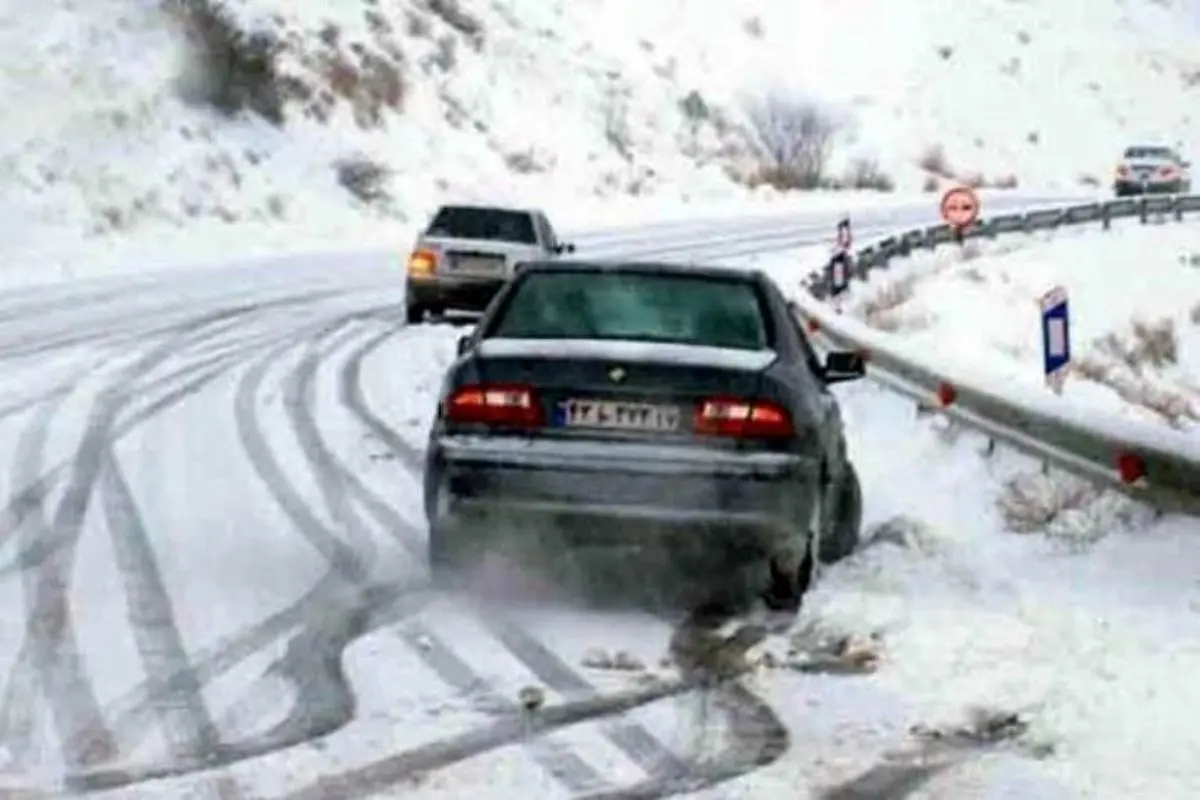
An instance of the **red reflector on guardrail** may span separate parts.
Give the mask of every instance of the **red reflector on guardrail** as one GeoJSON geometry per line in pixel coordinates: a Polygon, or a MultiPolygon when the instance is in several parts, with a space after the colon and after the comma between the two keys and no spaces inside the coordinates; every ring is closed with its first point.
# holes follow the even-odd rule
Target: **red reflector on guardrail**
{"type": "Polygon", "coordinates": [[[1122,482],[1128,484],[1132,484],[1145,475],[1145,463],[1138,455],[1131,453],[1122,453],[1117,456],[1116,465],[1117,471],[1122,482]]]}
{"type": "Polygon", "coordinates": [[[935,394],[939,405],[945,407],[953,404],[957,398],[957,392],[953,385],[946,383],[940,383],[935,394]]]}
{"type": "Polygon", "coordinates": [[[820,331],[821,326],[819,320],[809,318],[806,323],[806,330],[810,333],[816,333],[820,331]]]}

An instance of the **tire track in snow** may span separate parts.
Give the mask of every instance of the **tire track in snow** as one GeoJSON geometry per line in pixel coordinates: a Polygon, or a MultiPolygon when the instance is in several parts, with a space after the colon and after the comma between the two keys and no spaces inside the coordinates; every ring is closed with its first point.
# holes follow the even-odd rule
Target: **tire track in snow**
{"type": "Polygon", "coordinates": [[[220,735],[205,703],[175,618],[172,600],[158,565],[153,543],[115,454],[111,448],[105,454],[101,487],[102,506],[126,597],[127,617],[146,678],[159,699],[154,704],[172,760],[181,762],[204,763],[220,752],[220,735]]]}
{"type": "MultiPolygon", "coordinates": [[[[296,685],[300,694],[291,713],[266,733],[237,742],[224,742],[220,754],[204,767],[214,768],[287,748],[336,730],[353,717],[354,697],[342,672],[341,655],[347,645],[372,627],[396,621],[419,611],[426,601],[423,595],[395,586],[363,585],[364,576],[339,570],[335,560],[347,546],[336,533],[319,520],[287,480],[261,430],[256,403],[268,371],[287,352],[298,347],[312,347],[363,314],[359,312],[308,327],[303,334],[267,351],[245,374],[235,393],[239,431],[257,474],[290,520],[330,562],[330,571],[312,590],[289,608],[235,636],[195,660],[194,674],[201,683],[211,680],[281,636],[295,631],[284,655],[272,670],[296,685]]],[[[76,790],[91,791],[195,772],[198,767],[187,763],[147,765],[76,773],[68,781],[76,790]]],[[[153,696],[153,688],[142,685],[121,700],[120,729],[123,734],[145,732],[147,719],[145,705],[153,696]]],[[[303,388],[307,359],[291,371],[303,388]]]]}
{"type": "MultiPolygon", "coordinates": [[[[605,737],[651,777],[632,787],[595,794],[595,798],[639,798],[664,797],[721,783],[776,760],[788,748],[789,736],[785,727],[766,703],[741,686],[722,688],[737,744],[710,762],[703,764],[680,758],[642,726],[628,720],[608,720],[600,728],[605,737]]],[[[597,688],[533,635],[511,621],[478,608],[475,615],[506,649],[542,682],[560,692],[583,696],[582,702],[600,702],[604,699],[597,688]]],[[[361,372],[365,359],[398,331],[394,327],[367,341],[346,363],[341,379],[343,402],[393,452],[417,482],[421,483],[419,471],[423,469],[423,454],[387,425],[369,406],[361,390],[361,372]]]]}
{"type": "MultiPolygon", "coordinates": [[[[65,490],[52,516],[46,517],[45,486],[22,504],[18,532],[25,553],[40,548],[47,555],[21,572],[27,619],[26,629],[0,709],[0,736],[18,759],[29,756],[36,713],[36,695],[20,690],[33,684],[40,687],[62,747],[62,755],[68,771],[86,768],[118,756],[117,742],[106,723],[90,683],[74,631],[69,598],[69,579],[74,563],[75,547],[83,531],[83,521],[119,411],[130,400],[129,384],[162,363],[192,335],[225,318],[225,313],[195,319],[118,371],[97,392],[80,442],[67,472],[65,490]]],[[[42,453],[50,424],[66,395],[49,404],[20,439],[13,471],[18,485],[40,485],[42,453]]]]}
{"type": "MultiPolygon", "coordinates": [[[[10,536],[18,535],[23,546],[17,560],[0,573],[18,571],[28,595],[37,595],[54,610],[65,608],[65,576],[57,563],[48,580],[30,583],[32,575],[58,554],[71,537],[45,535],[52,522],[46,518],[43,506],[50,488],[64,475],[78,478],[84,464],[78,457],[35,476],[41,470],[42,450],[52,418],[73,387],[49,398],[18,444],[13,483],[23,487],[11,494],[0,523],[0,547],[10,536]]],[[[229,367],[216,368],[178,387],[116,426],[115,417],[132,395],[132,381],[141,372],[151,371],[162,359],[221,333],[219,323],[260,309],[254,306],[223,310],[188,321],[165,342],[156,346],[149,354],[121,372],[117,382],[108,384],[108,390],[117,391],[121,377],[130,383],[126,390],[109,396],[113,418],[105,431],[97,427],[96,406],[88,426],[94,441],[114,442],[138,425],[197,392],[229,367]]],[[[59,655],[58,649],[46,654],[45,642],[54,643],[64,633],[59,619],[42,619],[30,611],[27,634],[8,677],[0,706],[0,738],[17,762],[29,755],[37,716],[38,688],[51,675],[43,675],[37,664],[59,655]],[[58,623],[44,631],[46,621],[58,623]]],[[[95,699],[81,678],[78,652],[70,640],[63,654],[68,668],[63,678],[77,695],[82,716],[100,720],[99,709],[90,707],[95,699]]],[[[63,746],[69,752],[87,752],[92,745],[88,727],[80,733],[68,734],[63,746]]],[[[62,515],[72,497],[77,503],[88,481],[74,481],[75,493],[65,495],[55,516],[59,523],[72,521],[62,515]]],[[[109,731],[101,730],[101,753],[114,747],[109,731]]],[[[74,510],[82,522],[82,507],[74,510]]]]}
{"type": "MultiPolygon", "coordinates": [[[[564,695],[592,699],[600,696],[599,690],[529,632],[510,621],[478,608],[477,615],[488,630],[547,686],[564,695]]],[[[607,739],[648,774],[659,779],[677,779],[689,773],[691,766],[642,726],[623,720],[613,720],[602,725],[601,729],[607,739]]]]}
{"type": "MultiPolygon", "coordinates": [[[[521,711],[520,705],[498,691],[455,654],[449,646],[426,627],[417,623],[409,623],[400,634],[401,638],[424,663],[461,696],[481,700],[489,706],[510,715],[518,715],[521,711]]],[[[533,738],[526,746],[536,763],[573,794],[595,792],[608,786],[609,782],[586,761],[571,749],[570,745],[556,741],[552,736],[533,738]]]]}

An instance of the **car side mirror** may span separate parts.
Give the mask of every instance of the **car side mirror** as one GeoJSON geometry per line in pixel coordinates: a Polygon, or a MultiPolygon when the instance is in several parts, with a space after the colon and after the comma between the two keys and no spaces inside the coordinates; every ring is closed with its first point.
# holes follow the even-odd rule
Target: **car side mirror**
{"type": "Polygon", "coordinates": [[[457,340],[456,347],[456,352],[458,356],[464,355],[470,348],[471,335],[463,335],[457,340]]]}
{"type": "Polygon", "coordinates": [[[827,354],[823,370],[823,376],[826,383],[836,383],[854,380],[864,377],[866,373],[865,360],[861,354],[853,351],[834,351],[827,354]]]}

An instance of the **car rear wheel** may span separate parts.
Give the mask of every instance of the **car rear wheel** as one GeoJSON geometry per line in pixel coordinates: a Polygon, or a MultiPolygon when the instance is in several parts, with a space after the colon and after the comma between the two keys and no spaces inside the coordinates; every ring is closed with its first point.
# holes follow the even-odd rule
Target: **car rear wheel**
{"type": "Polygon", "coordinates": [[[850,555],[859,545],[863,512],[863,498],[860,480],[852,464],[847,464],[846,471],[839,485],[832,522],[822,538],[820,545],[820,559],[822,563],[833,564],[850,555]]]}
{"type": "Polygon", "coordinates": [[[414,325],[422,323],[425,318],[427,310],[423,305],[408,305],[406,308],[406,323],[410,325],[414,325]]]}

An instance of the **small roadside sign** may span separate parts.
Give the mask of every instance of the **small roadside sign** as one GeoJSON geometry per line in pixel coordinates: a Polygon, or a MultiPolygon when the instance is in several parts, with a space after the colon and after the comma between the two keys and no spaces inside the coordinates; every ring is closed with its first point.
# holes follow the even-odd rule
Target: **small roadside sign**
{"type": "Polygon", "coordinates": [[[850,219],[847,217],[839,221],[837,227],[836,250],[844,252],[849,251],[852,246],[852,235],[850,219]]]}
{"type": "Polygon", "coordinates": [[[840,313],[841,309],[840,297],[849,289],[850,280],[852,236],[850,218],[846,216],[837,223],[834,252],[829,261],[826,268],[826,275],[830,298],[834,300],[835,307],[840,313]]]}
{"type": "Polygon", "coordinates": [[[980,204],[976,193],[967,186],[950,188],[943,196],[940,203],[940,211],[941,217],[946,224],[958,231],[965,229],[978,220],[980,213],[980,204]]]}
{"type": "Polygon", "coordinates": [[[1047,291],[1040,299],[1042,337],[1043,347],[1043,371],[1047,386],[1057,394],[1061,394],[1070,363],[1069,309],[1067,292],[1064,287],[1058,286],[1047,291]]]}

